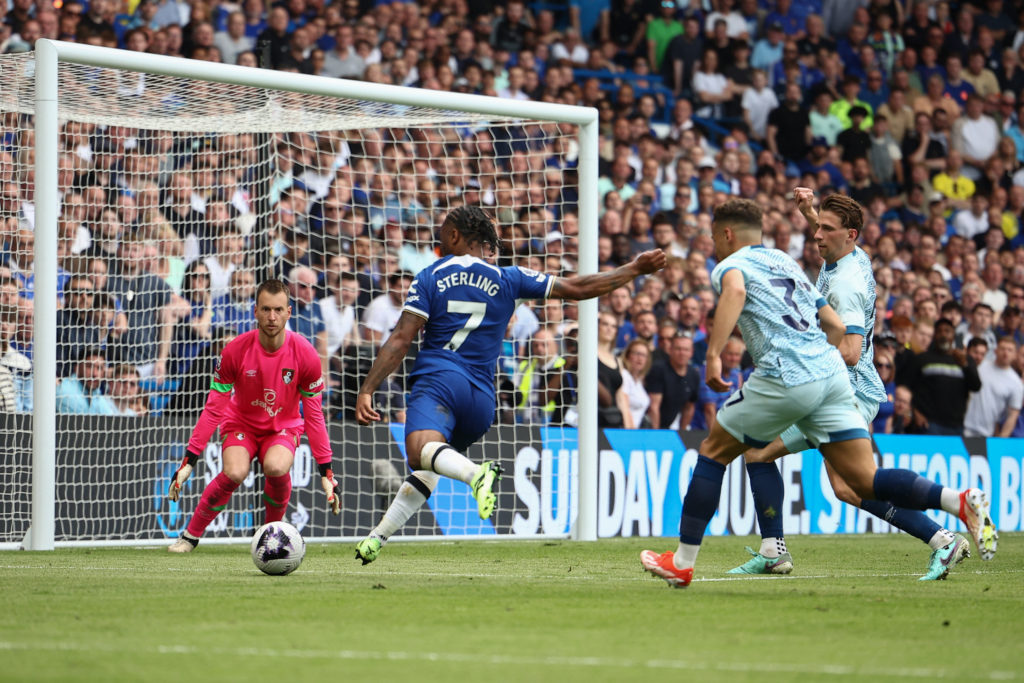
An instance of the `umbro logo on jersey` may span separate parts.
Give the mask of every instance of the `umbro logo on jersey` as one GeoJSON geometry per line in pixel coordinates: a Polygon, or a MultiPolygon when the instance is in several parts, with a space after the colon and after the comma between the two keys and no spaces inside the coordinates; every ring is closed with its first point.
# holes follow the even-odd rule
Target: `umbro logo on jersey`
{"type": "Polygon", "coordinates": [[[247,377],[255,377],[257,374],[257,370],[253,369],[249,370],[245,370],[247,371],[245,373],[247,377]]]}

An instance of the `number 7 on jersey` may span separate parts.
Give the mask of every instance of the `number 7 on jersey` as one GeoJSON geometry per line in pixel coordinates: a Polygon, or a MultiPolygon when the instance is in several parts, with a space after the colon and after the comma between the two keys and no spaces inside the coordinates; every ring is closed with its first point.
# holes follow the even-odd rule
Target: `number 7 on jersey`
{"type": "Polygon", "coordinates": [[[470,314],[465,325],[454,334],[446,346],[449,351],[457,351],[465,341],[470,332],[478,328],[485,317],[487,306],[487,302],[476,302],[456,300],[449,300],[447,307],[448,313],[470,314]]]}

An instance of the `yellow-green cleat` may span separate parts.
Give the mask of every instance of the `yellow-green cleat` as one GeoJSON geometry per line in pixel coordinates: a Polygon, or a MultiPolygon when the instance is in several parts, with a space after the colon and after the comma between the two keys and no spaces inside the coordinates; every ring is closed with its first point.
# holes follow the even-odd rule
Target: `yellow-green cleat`
{"type": "Polygon", "coordinates": [[[382,547],[382,542],[380,538],[375,536],[370,536],[358,543],[356,549],[355,559],[361,560],[364,566],[375,560],[378,556],[382,547]]]}
{"type": "Polygon", "coordinates": [[[495,461],[487,461],[482,463],[480,472],[474,477],[470,483],[473,495],[477,502],[480,519],[487,519],[492,515],[496,501],[496,496],[493,490],[494,484],[499,480],[502,473],[501,467],[495,461]]]}

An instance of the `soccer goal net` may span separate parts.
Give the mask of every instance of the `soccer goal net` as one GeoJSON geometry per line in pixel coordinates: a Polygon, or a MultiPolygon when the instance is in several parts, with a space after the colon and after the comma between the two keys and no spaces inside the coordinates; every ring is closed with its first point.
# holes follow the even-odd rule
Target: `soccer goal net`
{"type": "MultiPolygon", "coordinates": [[[[362,428],[353,419],[356,390],[397,317],[412,277],[437,257],[435,231],[450,208],[477,204],[491,212],[508,247],[495,261],[563,275],[596,271],[596,120],[594,110],[337,80],[42,41],[34,53],[0,57],[0,112],[2,120],[0,207],[3,230],[0,392],[0,545],[46,549],[61,544],[162,542],[179,534],[220,465],[220,440],[212,440],[178,504],[168,503],[165,490],[204,403],[220,350],[237,334],[252,328],[255,287],[272,276],[288,283],[292,305],[291,330],[310,339],[320,352],[328,387],[324,403],[337,472],[344,491],[342,517],[329,516],[306,443],[297,450],[288,519],[310,540],[359,538],[373,528],[407,473],[403,437],[408,361],[374,397],[385,422],[362,428]]],[[[586,396],[593,377],[595,304],[523,303],[509,329],[497,371],[499,408],[494,429],[468,453],[475,460],[499,458],[507,471],[494,520],[480,522],[467,486],[445,481],[403,531],[404,536],[581,535],[577,510],[595,495],[587,482],[591,458],[576,459],[578,448],[596,457],[596,430],[586,396]],[[564,353],[563,336],[580,322],[580,411],[579,434],[536,396],[541,378],[564,353]],[[532,393],[523,376],[536,369],[532,393]]],[[[262,480],[254,471],[206,534],[211,539],[246,540],[263,519],[262,480]]]]}

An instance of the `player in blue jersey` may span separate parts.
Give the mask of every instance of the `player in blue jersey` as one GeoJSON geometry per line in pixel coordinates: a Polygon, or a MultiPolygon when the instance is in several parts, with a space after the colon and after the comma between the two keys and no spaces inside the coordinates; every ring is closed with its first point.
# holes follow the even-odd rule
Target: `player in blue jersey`
{"type": "Polygon", "coordinates": [[[640,556],[642,567],[676,587],[689,586],[705,529],[718,507],[723,477],[727,464],[751,447],[766,447],[789,426],[796,425],[859,498],[886,500],[910,509],[941,509],[958,514],[960,507],[960,493],[933,483],[908,470],[877,468],[872,451],[866,422],[858,410],[846,366],[837,348],[847,332],[843,321],[808,280],[796,262],[782,251],[762,247],[762,211],[755,202],[735,198],[715,209],[712,234],[719,263],[712,273],[712,284],[720,296],[708,347],[706,373],[708,386],[720,392],[730,387],[721,378],[721,351],[737,323],[757,369],[717,412],[717,421],[704,441],[683,502],[678,549],[660,554],[645,549],[640,556]]]}
{"type": "Polygon", "coordinates": [[[400,319],[376,358],[357,396],[356,417],[362,425],[381,420],[372,406],[372,396],[381,382],[399,366],[413,340],[424,331],[411,376],[412,385],[405,427],[406,456],[413,473],[405,480],[383,518],[370,535],[356,546],[356,557],[366,564],[376,559],[382,546],[430,496],[441,474],[470,484],[482,520],[491,517],[496,499],[493,488],[501,472],[496,462],[487,461],[477,466],[462,453],[488,431],[495,416],[495,370],[506,329],[520,299],[554,298],[580,300],[600,296],[665,266],[666,256],[659,250],[644,252],[628,265],[594,275],[559,278],[520,267],[499,268],[484,260],[498,251],[499,242],[493,221],[480,209],[469,205],[451,210],[439,231],[442,258],[420,272],[412,283],[400,319]]]}
{"type": "MultiPolygon", "coordinates": [[[[875,322],[875,283],[870,258],[856,243],[863,226],[863,211],[856,201],[842,194],[833,194],[822,200],[820,215],[813,207],[813,190],[797,187],[794,196],[798,208],[808,221],[825,264],[818,277],[817,288],[840,317],[846,329],[838,348],[847,368],[859,410],[869,424],[877,413],[879,403],[885,400],[885,392],[873,363],[871,336],[875,322]]],[[[751,448],[744,456],[762,538],[761,548],[746,563],[728,572],[738,574],[786,574],[792,570],[793,562],[784,540],[781,511],[784,495],[783,479],[773,461],[789,453],[797,453],[813,447],[796,426],[786,430],[766,448],[751,448]]],[[[932,548],[928,570],[921,580],[944,579],[950,569],[969,555],[968,541],[935,523],[920,511],[903,509],[884,501],[860,499],[826,461],[825,465],[831,485],[839,500],[861,508],[920,539],[932,548]]],[[[983,492],[970,489],[961,493],[963,503],[961,515],[987,560],[994,554],[997,535],[988,513],[988,502],[983,492]],[[987,544],[992,554],[985,552],[987,544]]]]}

